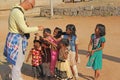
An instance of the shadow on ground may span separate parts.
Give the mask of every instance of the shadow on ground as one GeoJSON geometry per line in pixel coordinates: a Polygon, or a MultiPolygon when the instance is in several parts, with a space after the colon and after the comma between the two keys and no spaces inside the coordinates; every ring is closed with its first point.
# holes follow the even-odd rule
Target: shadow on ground
{"type": "MultiPolygon", "coordinates": [[[[104,54],[103,55],[103,59],[105,59],[115,62],[120,63],[120,58],[118,57],[108,55],[104,54]]],[[[79,54],[83,55],[87,55],[87,51],[85,50],[79,50],[79,54]]]]}
{"type": "Polygon", "coordinates": [[[9,76],[11,72],[10,64],[8,62],[0,61],[0,80],[10,80],[9,76]]]}
{"type": "Polygon", "coordinates": [[[86,80],[94,80],[94,77],[86,75],[84,75],[80,73],[78,73],[79,77],[84,78],[86,80]]]}
{"type": "MultiPolygon", "coordinates": [[[[24,74],[24,75],[32,77],[34,80],[34,75],[32,70],[32,66],[29,64],[24,63],[22,69],[22,74],[24,74]]],[[[55,78],[49,77],[44,77],[42,76],[38,79],[41,80],[57,80],[55,78]]]]}

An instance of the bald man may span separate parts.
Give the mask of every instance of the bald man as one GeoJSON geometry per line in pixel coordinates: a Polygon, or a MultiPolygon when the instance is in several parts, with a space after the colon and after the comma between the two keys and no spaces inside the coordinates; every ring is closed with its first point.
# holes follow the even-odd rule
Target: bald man
{"type": "Polygon", "coordinates": [[[24,0],[22,3],[13,7],[10,13],[8,21],[8,26],[9,32],[6,39],[6,43],[4,49],[4,55],[6,56],[8,63],[9,61],[12,65],[12,80],[23,80],[21,76],[21,68],[23,64],[25,56],[25,52],[27,44],[27,38],[25,34],[28,33],[26,34],[33,32],[39,31],[43,29],[44,28],[40,26],[28,27],[25,20],[24,11],[28,10],[33,8],[35,4],[35,0],[24,0]]]}

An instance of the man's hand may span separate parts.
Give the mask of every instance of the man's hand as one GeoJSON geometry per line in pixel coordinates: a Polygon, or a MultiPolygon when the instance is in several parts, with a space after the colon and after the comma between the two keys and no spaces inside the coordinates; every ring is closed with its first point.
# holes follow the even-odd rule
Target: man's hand
{"type": "Polygon", "coordinates": [[[41,31],[45,28],[43,26],[38,26],[39,31],[41,31]]]}
{"type": "Polygon", "coordinates": [[[38,33],[33,34],[36,36],[42,36],[38,33]]]}

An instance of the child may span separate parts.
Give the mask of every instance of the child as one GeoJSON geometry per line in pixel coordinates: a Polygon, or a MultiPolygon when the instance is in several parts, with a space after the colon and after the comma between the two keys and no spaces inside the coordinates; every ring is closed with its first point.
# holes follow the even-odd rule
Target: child
{"type": "Polygon", "coordinates": [[[77,64],[78,58],[78,50],[77,46],[78,46],[76,33],[76,29],[74,24],[68,24],[66,27],[66,32],[63,37],[64,38],[69,40],[69,46],[70,50],[69,59],[72,72],[75,78],[75,80],[78,80],[78,72],[76,62],[77,64]]]}
{"type": "Polygon", "coordinates": [[[40,48],[41,44],[40,41],[35,39],[34,42],[34,48],[32,48],[27,58],[26,62],[28,62],[29,59],[32,55],[32,68],[34,72],[34,78],[36,78],[40,77],[43,72],[42,70],[43,70],[41,66],[42,62],[42,59],[41,54],[42,56],[41,50],[41,46],[40,48]],[[41,73],[40,74],[40,72],[41,72],[41,73]]]}
{"type": "MultiPolygon", "coordinates": [[[[55,72],[55,67],[58,55],[58,46],[53,46],[52,44],[51,49],[51,59],[50,68],[51,76],[54,76],[55,72]],[[55,48],[54,49],[54,47],[55,47],[55,48]]],[[[57,40],[61,39],[62,31],[63,30],[57,27],[54,29],[53,36],[54,37],[51,36],[52,39],[49,39],[49,41],[54,43],[54,44],[58,45],[59,41],[57,40]]]]}
{"type": "Polygon", "coordinates": [[[102,24],[97,24],[95,29],[95,33],[91,35],[91,37],[88,47],[88,51],[89,55],[88,53],[89,59],[87,65],[87,67],[92,67],[94,69],[95,73],[94,79],[97,80],[100,75],[100,71],[98,70],[102,69],[102,54],[103,52],[102,51],[104,47],[105,41],[105,36],[104,38],[105,34],[105,26],[102,24]]]}
{"type": "Polygon", "coordinates": [[[72,74],[69,62],[68,61],[68,56],[69,52],[68,48],[69,44],[69,40],[67,39],[62,39],[59,44],[60,44],[60,47],[58,61],[56,67],[56,74],[57,78],[59,78],[61,80],[71,80],[72,78],[72,74]]]}
{"type": "Polygon", "coordinates": [[[47,33],[46,34],[50,36],[46,38],[46,42],[47,40],[51,45],[51,59],[50,68],[51,76],[54,76],[55,70],[54,72],[55,68],[55,67],[58,55],[58,46],[57,46],[60,40],[61,40],[62,30],[63,29],[61,29],[57,27],[54,29],[53,36],[51,34],[47,33]]]}
{"type": "Polygon", "coordinates": [[[42,51],[44,55],[42,56],[43,62],[42,66],[43,68],[43,72],[44,76],[45,76],[49,77],[50,75],[50,69],[49,68],[51,60],[50,46],[50,44],[44,39],[49,37],[49,35],[45,33],[48,33],[51,34],[51,30],[49,28],[45,28],[43,32],[43,39],[42,37],[40,41],[42,42],[42,51]]]}

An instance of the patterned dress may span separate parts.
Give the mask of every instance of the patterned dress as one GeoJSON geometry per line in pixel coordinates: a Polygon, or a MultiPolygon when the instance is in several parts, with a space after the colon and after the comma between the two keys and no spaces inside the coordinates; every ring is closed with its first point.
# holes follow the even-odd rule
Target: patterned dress
{"type": "Polygon", "coordinates": [[[41,50],[39,49],[33,49],[35,48],[31,49],[32,57],[32,66],[39,66],[41,63],[42,65],[42,63],[41,50]]]}
{"type": "MultiPolygon", "coordinates": [[[[96,51],[93,53],[94,54],[90,56],[87,64],[87,67],[90,67],[94,69],[95,70],[103,69],[102,68],[102,55],[103,51],[101,50],[97,51],[96,51]]],[[[92,43],[92,47],[93,45],[92,50],[102,47],[101,46],[101,44],[105,42],[105,37],[104,36],[99,38],[96,38],[96,35],[94,34],[91,35],[92,43]]]]}

